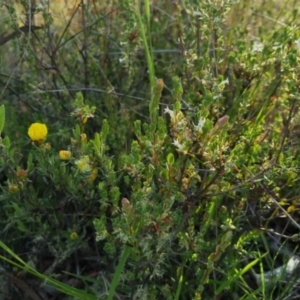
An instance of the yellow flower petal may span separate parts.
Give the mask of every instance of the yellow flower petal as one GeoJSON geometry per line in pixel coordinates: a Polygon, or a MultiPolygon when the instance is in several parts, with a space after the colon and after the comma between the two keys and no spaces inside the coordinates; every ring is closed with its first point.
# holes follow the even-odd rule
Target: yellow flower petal
{"type": "Polygon", "coordinates": [[[90,161],[89,156],[87,155],[85,155],[75,162],[75,163],[80,171],[83,172],[90,172],[92,169],[89,163],[90,161]]]}
{"type": "Polygon", "coordinates": [[[48,133],[48,130],[46,125],[41,123],[32,123],[28,130],[28,134],[31,140],[34,141],[43,141],[46,137],[48,133]]]}

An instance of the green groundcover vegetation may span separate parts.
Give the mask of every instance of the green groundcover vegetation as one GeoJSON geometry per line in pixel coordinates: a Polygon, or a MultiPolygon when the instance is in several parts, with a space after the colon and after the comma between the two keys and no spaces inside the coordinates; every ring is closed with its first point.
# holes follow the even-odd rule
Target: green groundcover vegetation
{"type": "Polygon", "coordinates": [[[195,299],[221,300],[232,299],[297,299],[300,295],[300,260],[298,247],[300,239],[300,185],[299,180],[300,148],[300,58],[299,1],[197,0],[156,0],[66,1],[65,18],[58,21],[51,7],[55,1],[10,1],[0,1],[1,20],[0,51],[1,64],[0,91],[0,299],[32,299],[37,300],[64,299],[195,299]]]}

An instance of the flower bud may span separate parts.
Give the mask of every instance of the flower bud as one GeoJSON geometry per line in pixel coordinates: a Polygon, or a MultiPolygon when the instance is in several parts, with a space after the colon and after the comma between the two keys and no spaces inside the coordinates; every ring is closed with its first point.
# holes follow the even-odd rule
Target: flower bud
{"type": "Polygon", "coordinates": [[[49,149],[50,151],[51,147],[50,143],[45,143],[44,145],[44,149],[48,151],[49,149]]]}
{"type": "Polygon", "coordinates": [[[70,235],[70,239],[73,240],[77,240],[78,238],[78,234],[76,232],[72,232],[70,235]]]}
{"type": "Polygon", "coordinates": [[[18,179],[22,180],[26,178],[27,176],[27,171],[23,169],[19,169],[18,171],[17,169],[16,175],[18,179]]]}
{"type": "Polygon", "coordinates": [[[81,142],[84,143],[87,141],[87,135],[83,133],[81,135],[81,142]]]}
{"type": "Polygon", "coordinates": [[[60,152],[59,150],[59,158],[62,160],[70,160],[71,156],[72,155],[70,151],[65,150],[61,150],[60,152]]]}
{"type": "Polygon", "coordinates": [[[10,185],[9,185],[8,189],[10,193],[15,193],[19,191],[19,189],[18,185],[14,184],[10,185]]]}
{"type": "Polygon", "coordinates": [[[223,128],[225,125],[229,120],[229,116],[227,115],[224,116],[219,119],[218,120],[215,125],[215,127],[216,129],[223,128]]]}

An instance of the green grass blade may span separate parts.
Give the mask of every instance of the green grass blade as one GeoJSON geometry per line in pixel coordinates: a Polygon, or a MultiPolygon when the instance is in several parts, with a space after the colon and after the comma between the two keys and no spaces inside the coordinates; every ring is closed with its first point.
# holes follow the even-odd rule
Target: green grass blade
{"type": "Polygon", "coordinates": [[[26,263],[8,247],[1,241],[0,242],[0,247],[4,250],[19,262],[20,263],[14,262],[14,261],[3,256],[0,256],[0,259],[7,262],[12,265],[41,279],[44,280],[44,281],[46,285],[50,285],[55,288],[59,291],[71,296],[77,297],[84,300],[96,300],[97,298],[96,296],[89,294],[86,292],[82,290],[77,289],[66,284],[60,282],[48,276],[42,274],[35,270],[26,263]]]}
{"type": "Polygon", "coordinates": [[[222,282],[221,286],[219,286],[216,292],[216,296],[217,295],[221,294],[222,291],[231,284],[237,280],[243,275],[247,272],[261,260],[266,254],[263,255],[263,256],[252,261],[245,266],[242,270],[238,271],[237,272],[234,276],[230,277],[230,279],[226,281],[222,282]]]}
{"type": "MultiPolygon", "coordinates": [[[[135,5],[136,10],[136,14],[138,21],[143,42],[145,50],[146,57],[150,83],[150,90],[151,88],[151,91],[155,84],[155,76],[154,65],[152,56],[150,43],[148,43],[147,34],[150,38],[150,31],[149,33],[150,28],[145,28],[145,25],[141,15],[139,1],[136,1],[136,7],[135,5]]],[[[147,4],[149,5],[149,3],[144,3],[147,8],[147,4]]],[[[150,14],[150,10],[147,13],[147,15],[150,14]]],[[[150,15],[146,17],[150,18],[150,15]]],[[[146,7],[146,12],[148,10],[146,7]]]]}
{"type": "Polygon", "coordinates": [[[180,270],[179,280],[177,286],[176,292],[174,300],[178,300],[179,299],[182,287],[183,279],[183,267],[181,267],[180,270]]]}
{"type": "Polygon", "coordinates": [[[123,270],[126,262],[129,256],[131,251],[131,247],[127,246],[125,246],[125,248],[121,257],[120,261],[116,270],[113,277],[109,292],[108,298],[106,299],[111,300],[112,300],[114,296],[116,288],[118,284],[120,277],[121,273],[123,270]]]}
{"type": "Polygon", "coordinates": [[[1,105],[0,108],[0,134],[1,134],[4,128],[5,122],[5,109],[4,105],[1,105]]]}

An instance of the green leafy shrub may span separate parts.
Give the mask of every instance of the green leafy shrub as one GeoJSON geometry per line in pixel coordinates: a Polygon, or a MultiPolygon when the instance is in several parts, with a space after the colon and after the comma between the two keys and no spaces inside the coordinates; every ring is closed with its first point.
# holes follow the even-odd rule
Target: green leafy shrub
{"type": "MultiPolygon", "coordinates": [[[[25,283],[32,274],[41,280],[35,283],[36,297],[57,296],[62,292],[76,299],[235,299],[283,299],[296,293],[298,225],[298,159],[299,33],[295,23],[297,11],[276,22],[268,16],[269,24],[255,9],[251,10],[247,1],[185,1],[172,6],[161,1],[149,2],[116,1],[99,11],[96,1],[75,7],[62,33],[50,34],[55,21],[43,4],[39,8],[43,15],[44,27],[27,31],[31,38],[25,36],[4,45],[22,56],[15,76],[8,76],[2,95],[5,105],[0,108],[0,130],[3,134],[0,151],[1,173],[1,275],[3,279],[20,277],[25,283]],[[81,11],[82,30],[72,26],[72,19],[77,17],[81,11]],[[281,284],[288,279],[290,284],[281,284]]],[[[2,294],[19,295],[12,285],[7,285],[2,294]]],[[[7,6],[12,17],[8,25],[15,26],[16,12],[11,6],[7,6]]]]}

